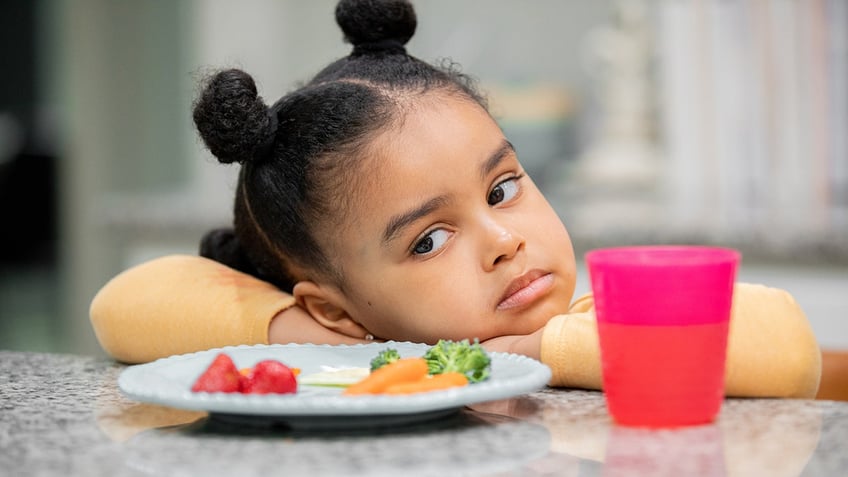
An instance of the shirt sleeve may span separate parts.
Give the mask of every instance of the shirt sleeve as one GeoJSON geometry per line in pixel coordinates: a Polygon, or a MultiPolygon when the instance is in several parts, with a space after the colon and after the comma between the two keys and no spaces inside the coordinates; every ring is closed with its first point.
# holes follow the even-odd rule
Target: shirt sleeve
{"type": "Polygon", "coordinates": [[[602,386],[601,364],[598,335],[594,313],[594,301],[591,293],[586,293],[572,303],[567,314],[557,315],[550,320],[543,331],[541,353],[541,360],[551,368],[552,374],[550,386],[601,390],[602,386]]]}
{"type": "Polygon", "coordinates": [[[821,351],[805,314],[792,296],[784,290],[756,284],[739,283],[735,286],[728,342],[725,391],[728,396],[759,397],[814,398],[818,390],[821,374],[821,351]]]}
{"type": "MultiPolygon", "coordinates": [[[[750,397],[814,398],[817,391],[821,374],[821,355],[819,347],[805,314],[790,294],[783,290],[755,284],[737,283],[735,286],[729,331],[726,363],[725,392],[727,396],[750,397]]],[[[586,295],[575,301],[568,313],[550,319],[543,332],[541,358],[552,370],[551,386],[602,389],[600,353],[591,295],[586,295]]]]}
{"type": "Polygon", "coordinates": [[[268,344],[268,326],[275,315],[294,304],[294,298],[268,283],[206,258],[187,255],[172,255],[151,260],[131,268],[114,277],[101,288],[91,302],[89,313],[94,332],[102,348],[115,359],[129,363],[148,362],[162,357],[229,345],[250,344],[268,344]]]}

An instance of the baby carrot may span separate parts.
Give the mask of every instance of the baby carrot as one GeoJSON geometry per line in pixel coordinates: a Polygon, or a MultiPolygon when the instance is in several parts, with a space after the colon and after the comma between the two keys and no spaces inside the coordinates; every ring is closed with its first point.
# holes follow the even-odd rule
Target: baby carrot
{"type": "Polygon", "coordinates": [[[457,372],[447,372],[439,374],[428,376],[415,381],[394,384],[386,388],[384,394],[408,394],[439,390],[468,385],[469,381],[464,374],[457,372]]]}
{"type": "Polygon", "coordinates": [[[368,376],[346,388],[343,394],[348,395],[371,394],[378,394],[383,392],[388,386],[399,383],[416,381],[427,376],[428,372],[428,366],[426,361],[422,358],[402,358],[390,364],[381,367],[371,372],[368,376]]]}

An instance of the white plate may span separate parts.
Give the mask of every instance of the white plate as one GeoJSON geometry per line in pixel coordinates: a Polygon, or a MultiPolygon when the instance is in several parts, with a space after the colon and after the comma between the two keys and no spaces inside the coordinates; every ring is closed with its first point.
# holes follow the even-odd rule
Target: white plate
{"type": "Polygon", "coordinates": [[[149,363],[127,367],[119,376],[118,386],[125,395],[137,401],[184,409],[206,411],[217,418],[244,420],[250,422],[280,422],[296,427],[344,427],[348,426],[398,424],[445,416],[471,404],[508,398],[535,391],[546,386],[551,376],[550,368],[540,362],[521,355],[492,352],[491,376],[485,381],[447,390],[401,396],[376,395],[356,396],[341,396],[342,388],[300,385],[296,394],[280,394],[198,393],[190,391],[190,386],[220,352],[228,353],[238,368],[251,367],[262,359],[276,359],[291,367],[300,368],[302,375],[320,372],[324,366],[341,367],[367,367],[379,351],[386,348],[394,348],[404,357],[422,356],[430,345],[405,342],[388,342],[359,345],[262,345],[225,347],[165,358],[149,363]]]}

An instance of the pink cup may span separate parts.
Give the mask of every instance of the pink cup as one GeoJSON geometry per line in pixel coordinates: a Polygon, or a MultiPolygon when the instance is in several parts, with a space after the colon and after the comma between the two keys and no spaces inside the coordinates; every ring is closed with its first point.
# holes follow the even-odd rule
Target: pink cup
{"type": "Polygon", "coordinates": [[[604,390],[609,413],[618,424],[629,426],[672,427],[712,422],[718,414],[724,397],[724,376],[728,328],[734,281],[740,257],[739,252],[731,249],[702,246],[633,246],[592,250],[585,255],[593,292],[600,344],[604,390]]]}

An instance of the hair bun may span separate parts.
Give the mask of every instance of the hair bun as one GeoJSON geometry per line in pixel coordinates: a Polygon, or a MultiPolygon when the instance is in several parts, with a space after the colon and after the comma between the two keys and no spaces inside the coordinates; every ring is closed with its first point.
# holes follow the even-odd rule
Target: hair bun
{"type": "Polygon", "coordinates": [[[399,53],[405,53],[404,45],[410,40],[414,33],[417,25],[417,21],[413,5],[407,0],[341,0],[337,5],[335,12],[336,20],[344,34],[345,40],[354,46],[354,54],[370,51],[391,51],[399,53]]]}
{"type": "Polygon", "coordinates": [[[197,129],[209,150],[222,163],[245,162],[255,159],[262,159],[272,147],[278,122],[269,113],[269,108],[258,94],[254,79],[246,72],[236,69],[222,71],[207,79],[201,94],[194,104],[193,117],[197,129]]]}

